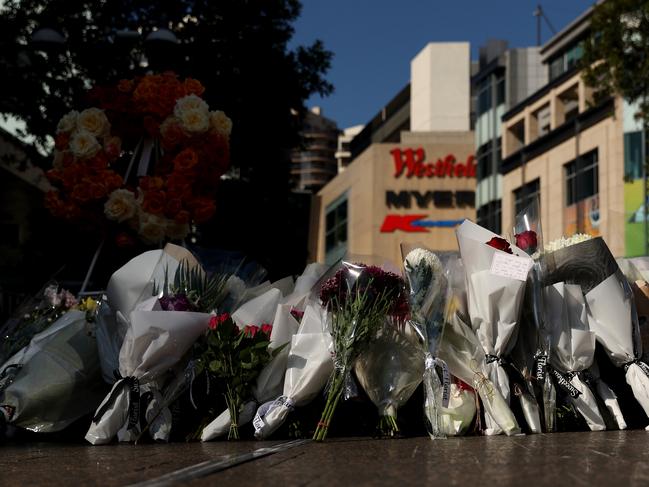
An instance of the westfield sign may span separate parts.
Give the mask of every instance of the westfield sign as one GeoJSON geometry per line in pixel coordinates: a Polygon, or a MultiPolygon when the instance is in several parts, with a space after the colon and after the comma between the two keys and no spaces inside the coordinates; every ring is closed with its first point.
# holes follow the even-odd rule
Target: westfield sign
{"type": "Polygon", "coordinates": [[[398,178],[404,176],[407,178],[457,177],[476,178],[476,167],[473,155],[470,155],[465,163],[458,162],[454,155],[450,154],[433,162],[425,162],[425,151],[422,147],[415,149],[410,148],[406,149],[396,148],[390,151],[393,158],[395,171],[393,177],[398,178]]]}

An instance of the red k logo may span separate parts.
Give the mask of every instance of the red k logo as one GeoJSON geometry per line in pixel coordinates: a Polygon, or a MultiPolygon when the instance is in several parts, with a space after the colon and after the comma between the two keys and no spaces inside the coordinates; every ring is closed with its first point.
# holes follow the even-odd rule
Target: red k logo
{"type": "Polygon", "coordinates": [[[425,227],[413,225],[413,223],[426,217],[428,215],[424,214],[425,215],[387,215],[385,218],[380,230],[383,233],[390,233],[399,230],[407,232],[429,232],[425,227]]]}

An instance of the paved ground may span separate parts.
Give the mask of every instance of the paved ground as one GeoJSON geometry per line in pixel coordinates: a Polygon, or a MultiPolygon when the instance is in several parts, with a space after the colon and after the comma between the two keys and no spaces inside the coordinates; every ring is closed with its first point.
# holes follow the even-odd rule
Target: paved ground
{"type": "MultiPolygon", "coordinates": [[[[625,432],[571,433],[514,437],[474,437],[434,441],[424,438],[394,440],[336,439],[320,444],[311,442],[188,481],[184,475],[193,470],[187,470],[174,480],[185,479],[184,484],[195,486],[217,485],[308,486],[355,485],[461,485],[502,487],[507,486],[644,486],[649,485],[649,433],[642,431],[625,432]]],[[[163,480],[166,474],[203,462],[204,472],[223,464],[224,457],[231,460],[258,449],[275,446],[277,442],[219,442],[207,444],[117,445],[94,447],[82,445],[48,444],[4,445],[0,450],[0,484],[9,486],[36,485],[89,485],[108,486],[127,485],[157,478],[163,480]]],[[[168,485],[160,481],[149,485],[168,485]]]]}

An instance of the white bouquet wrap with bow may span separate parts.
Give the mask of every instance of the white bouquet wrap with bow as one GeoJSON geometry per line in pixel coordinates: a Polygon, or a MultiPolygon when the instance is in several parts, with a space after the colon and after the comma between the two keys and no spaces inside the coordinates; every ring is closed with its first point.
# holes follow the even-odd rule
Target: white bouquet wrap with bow
{"type": "Polygon", "coordinates": [[[86,436],[86,440],[95,445],[109,443],[117,434],[120,441],[133,441],[140,435],[139,413],[140,386],[152,382],[168,371],[180,361],[196,340],[207,328],[211,316],[207,313],[176,311],[162,311],[157,298],[153,297],[137,306],[129,315],[129,326],[119,356],[119,375],[111,391],[98,408],[86,436]]]}
{"type": "MultiPolygon", "coordinates": [[[[465,220],[456,230],[460,251],[465,268],[468,296],[468,309],[471,325],[484,351],[486,374],[508,404],[511,394],[508,375],[502,365],[503,358],[508,352],[513,343],[521,311],[528,272],[534,261],[523,251],[515,246],[511,246],[499,236],[469,221],[465,220]],[[511,254],[489,245],[488,242],[502,243],[504,248],[511,248],[511,254]]],[[[487,434],[498,434],[502,432],[492,417],[486,415],[487,434]]]]}
{"type": "Polygon", "coordinates": [[[163,282],[166,275],[174,275],[181,261],[186,261],[193,266],[198,265],[193,255],[184,248],[169,243],[162,250],[154,250],[145,252],[135,257],[119,269],[111,276],[106,289],[105,298],[102,302],[97,317],[96,333],[100,360],[104,380],[110,384],[115,382],[114,372],[119,368],[119,356],[123,341],[129,325],[128,317],[138,304],[152,296],[155,283],[163,282]]]}
{"type": "Polygon", "coordinates": [[[624,367],[626,381],[631,388],[635,397],[645,412],[649,417],[649,366],[640,360],[642,353],[642,345],[632,292],[624,279],[615,272],[585,295],[590,312],[589,317],[590,328],[597,334],[597,339],[601,344],[614,364],[619,367],[624,367]]]}
{"type": "Polygon", "coordinates": [[[259,439],[265,439],[278,429],[285,421],[289,414],[295,407],[304,406],[313,400],[324,388],[333,370],[331,334],[323,332],[323,320],[326,312],[316,303],[309,303],[306,307],[298,332],[292,337],[283,387],[283,394],[273,401],[266,402],[258,410],[254,420],[255,436],[259,439]]]}
{"type": "Polygon", "coordinates": [[[552,367],[551,373],[559,386],[566,392],[570,400],[578,412],[582,415],[591,431],[600,431],[607,428],[598,408],[596,398],[586,382],[582,380],[583,374],[593,363],[594,358],[596,337],[594,332],[589,329],[586,304],[580,285],[559,282],[544,288],[548,325],[551,336],[551,351],[549,360],[552,367]]]}

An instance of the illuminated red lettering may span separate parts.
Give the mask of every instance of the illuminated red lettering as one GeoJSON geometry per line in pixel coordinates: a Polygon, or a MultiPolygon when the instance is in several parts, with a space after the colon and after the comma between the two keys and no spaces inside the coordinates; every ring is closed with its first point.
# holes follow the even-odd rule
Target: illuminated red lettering
{"type": "Polygon", "coordinates": [[[426,217],[428,215],[386,215],[386,216],[379,232],[386,233],[391,233],[397,230],[408,232],[427,232],[428,230],[424,227],[412,225],[414,224],[412,223],[426,217]]]}

